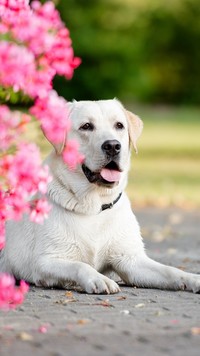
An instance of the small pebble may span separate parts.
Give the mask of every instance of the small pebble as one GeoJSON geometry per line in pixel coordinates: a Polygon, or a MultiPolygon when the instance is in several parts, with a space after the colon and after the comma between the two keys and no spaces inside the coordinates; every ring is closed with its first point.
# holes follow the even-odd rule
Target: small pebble
{"type": "Polygon", "coordinates": [[[128,310],[121,310],[120,313],[126,315],[130,314],[130,311],[128,310]]]}

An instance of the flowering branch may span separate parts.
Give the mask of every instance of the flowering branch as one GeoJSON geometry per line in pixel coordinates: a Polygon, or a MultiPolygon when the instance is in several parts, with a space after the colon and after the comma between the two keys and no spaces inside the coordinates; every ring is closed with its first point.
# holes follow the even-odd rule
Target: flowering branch
{"type": "MultiPolygon", "coordinates": [[[[11,92],[30,98],[33,103],[28,114],[17,111],[12,111],[5,105],[0,105],[0,250],[5,247],[5,222],[10,219],[19,220],[25,212],[29,215],[31,220],[40,224],[48,214],[50,207],[44,195],[47,190],[47,186],[50,180],[48,167],[42,166],[38,147],[34,144],[25,142],[21,139],[21,135],[33,115],[40,123],[46,137],[55,145],[65,142],[66,135],[70,129],[67,104],[65,100],[57,95],[52,86],[52,82],[55,75],[61,75],[68,79],[72,78],[74,71],[80,64],[81,60],[74,55],[69,31],[61,20],[59,12],[55,8],[53,2],[49,1],[42,5],[39,1],[33,1],[30,6],[28,0],[0,0],[0,86],[3,90],[4,96],[9,103],[11,92]],[[37,194],[37,199],[29,200],[30,196],[37,194]]],[[[1,273],[0,278],[0,308],[12,308],[24,301],[22,295],[28,290],[23,283],[16,289],[13,278],[1,273]]],[[[83,158],[78,151],[78,144],[67,140],[61,156],[72,170],[83,158]]]]}

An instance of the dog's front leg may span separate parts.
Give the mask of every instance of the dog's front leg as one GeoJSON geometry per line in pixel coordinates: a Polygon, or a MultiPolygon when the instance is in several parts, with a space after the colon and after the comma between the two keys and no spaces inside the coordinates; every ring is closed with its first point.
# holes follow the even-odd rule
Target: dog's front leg
{"type": "Polygon", "coordinates": [[[61,285],[65,282],[74,282],[78,285],[85,291],[88,293],[103,294],[111,294],[119,292],[120,290],[119,286],[112,280],[98,272],[94,268],[87,264],[82,262],[71,261],[63,259],[55,258],[43,257],[38,263],[39,268],[37,270],[35,281],[35,285],[41,285],[52,286],[57,285],[61,285]]]}
{"type": "Polygon", "coordinates": [[[123,256],[117,256],[113,261],[113,267],[116,272],[127,284],[142,287],[163,289],[178,290],[185,290],[192,291],[196,293],[200,292],[200,275],[196,274],[188,273],[178,269],[170,266],[166,266],[151,259],[143,252],[142,256],[125,256],[123,253],[123,256]]]}

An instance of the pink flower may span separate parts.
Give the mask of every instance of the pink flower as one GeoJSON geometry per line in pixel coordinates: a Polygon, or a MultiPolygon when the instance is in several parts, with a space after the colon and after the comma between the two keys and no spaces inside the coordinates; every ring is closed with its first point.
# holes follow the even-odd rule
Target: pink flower
{"type": "Polygon", "coordinates": [[[65,28],[63,28],[59,30],[51,47],[45,54],[45,56],[47,59],[49,63],[55,70],[58,75],[62,75],[66,77],[67,79],[71,79],[73,75],[74,69],[78,67],[79,66],[81,62],[80,58],[76,57],[74,57],[74,52],[71,46],[71,40],[69,36],[69,31],[65,28]]]}
{"type": "MultiPolygon", "coordinates": [[[[41,87],[38,91],[39,83],[42,87],[42,82],[41,78],[45,76],[43,80],[43,89],[47,91],[52,88],[52,80],[56,73],[60,75],[64,75],[67,79],[71,79],[75,68],[79,66],[81,62],[80,58],[74,56],[69,32],[62,21],[58,12],[55,8],[53,2],[49,1],[42,5],[38,0],[31,3],[32,12],[23,0],[18,7],[17,1],[13,1],[13,6],[9,7],[8,2],[4,3],[4,9],[1,23],[0,24],[0,33],[10,33],[16,42],[20,43],[20,46],[14,45],[17,47],[25,46],[27,50],[34,56],[35,68],[32,68],[31,75],[26,76],[23,69],[24,63],[21,68],[18,64],[18,76],[22,75],[25,82],[22,86],[17,79],[15,83],[16,90],[20,89],[32,97],[40,96],[40,91],[44,95],[41,87]],[[46,62],[45,68],[41,68],[40,64],[42,60],[46,62]],[[20,10],[16,17],[16,12],[17,6],[20,10]]],[[[12,72],[7,71],[8,78],[2,78],[3,85],[10,85],[14,86],[13,81],[13,77],[12,72]]],[[[15,58],[20,57],[15,48],[15,58]]],[[[5,63],[6,68],[9,66],[5,63]]],[[[26,56],[23,57],[25,61],[26,56]]]]}
{"type": "Polygon", "coordinates": [[[5,246],[5,222],[1,220],[0,221],[0,250],[2,250],[5,246]]]}
{"type": "Polygon", "coordinates": [[[16,14],[16,12],[19,12],[28,8],[29,0],[0,0],[0,16],[9,16],[12,12],[16,14]]]}
{"type": "Polygon", "coordinates": [[[15,287],[15,281],[13,277],[7,274],[3,273],[4,274],[0,274],[0,309],[7,310],[16,308],[19,305],[24,301],[24,297],[27,292],[28,292],[29,286],[23,281],[20,282],[20,286],[19,287],[15,287]]]}
{"type": "Polygon", "coordinates": [[[43,166],[38,170],[38,181],[37,185],[38,191],[42,193],[42,194],[46,194],[47,192],[47,187],[48,183],[52,180],[52,178],[49,173],[49,169],[47,165],[43,166]]]}
{"type": "Polygon", "coordinates": [[[7,274],[1,274],[0,277],[1,275],[0,281],[0,285],[2,289],[6,289],[12,287],[14,284],[14,278],[11,276],[7,274]]]}
{"type": "Polygon", "coordinates": [[[43,324],[45,325],[41,325],[38,329],[39,332],[42,333],[47,333],[48,330],[50,326],[50,324],[43,324]]]}
{"type": "Polygon", "coordinates": [[[50,91],[47,97],[37,99],[34,106],[31,108],[30,112],[37,117],[40,121],[42,125],[42,129],[43,129],[49,141],[55,143],[59,143],[63,141],[67,132],[69,131],[70,127],[70,123],[68,117],[68,111],[67,102],[61,97],[59,97],[55,91],[50,91]]]}
{"type": "Polygon", "coordinates": [[[47,333],[47,327],[45,326],[40,326],[38,330],[40,333],[47,333]]]}
{"type": "MultiPolygon", "coordinates": [[[[56,71],[48,65],[46,65],[35,71],[34,75],[27,83],[27,85],[24,90],[28,95],[34,99],[38,97],[41,98],[45,98],[48,94],[48,93],[52,88],[52,80],[56,73],[56,71]]],[[[40,59],[41,63],[42,59],[40,59]]]]}
{"type": "Polygon", "coordinates": [[[68,140],[62,154],[63,159],[65,163],[67,163],[70,169],[75,169],[77,165],[78,164],[82,163],[84,159],[84,156],[78,151],[79,149],[79,143],[75,140],[68,140]]]}
{"type": "Polygon", "coordinates": [[[9,109],[6,105],[0,105],[0,150],[4,150],[8,149],[10,145],[14,145],[18,139],[18,136],[23,132],[26,125],[30,120],[30,116],[17,111],[12,112],[9,109]]]}
{"type": "Polygon", "coordinates": [[[14,189],[13,189],[7,193],[7,196],[5,200],[6,202],[6,220],[10,219],[19,220],[21,219],[24,213],[28,213],[29,212],[28,193],[19,186],[14,189]]]}
{"type": "MultiPolygon", "coordinates": [[[[4,187],[7,187],[7,191],[4,191],[2,187],[0,187],[0,222],[4,223],[6,219],[12,219],[17,220],[21,219],[23,214],[31,212],[31,205],[30,207],[29,197],[39,191],[40,193],[45,194],[47,190],[47,186],[51,178],[49,175],[49,171],[47,166],[41,166],[41,162],[38,148],[33,144],[20,144],[15,155],[6,155],[0,159],[1,166],[0,175],[5,178],[4,187]]],[[[38,216],[46,216],[48,207],[41,203],[36,211],[38,216]]],[[[1,236],[4,236],[4,229],[1,229],[1,236]]],[[[4,243],[3,237],[1,237],[2,244],[4,243]]]]}
{"type": "Polygon", "coordinates": [[[63,25],[58,10],[55,9],[55,6],[53,2],[52,1],[48,1],[44,4],[42,5],[40,1],[34,0],[31,5],[32,8],[38,16],[49,24],[51,23],[53,27],[57,29],[61,27],[63,25]]]}
{"type": "Polygon", "coordinates": [[[29,144],[21,143],[18,147],[17,153],[13,156],[12,161],[8,170],[7,175],[9,185],[15,190],[20,188],[25,192],[29,194],[34,194],[37,190],[41,190],[42,192],[46,192],[46,186],[49,182],[48,173],[48,167],[41,167],[41,162],[39,150],[37,146],[33,144],[29,144]]]}
{"type": "Polygon", "coordinates": [[[7,217],[7,213],[6,209],[7,209],[5,198],[5,194],[0,185],[0,250],[2,250],[5,246],[5,222],[7,217]]]}
{"type": "Polygon", "coordinates": [[[35,182],[37,179],[38,169],[41,163],[40,159],[39,150],[34,144],[20,144],[16,153],[13,157],[13,161],[8,172],[8,179],[10,186],[14,188],[20,185],[25,190],[30,193],[34,193],[36,189],[35,182]]]}
{"type": "Polygon", "coordinates": [[[20,283],[20,288],[21,292],[25,294],[26,293],[29,291],[29,285],[23,280],[21,280],[20,283]]]}
{"type": "Polygon", "coordinates": [[[34,77],[36,71],[35,60],[33,53],[29,51],[26,47],[17,45],[16,44],[3,41],[1,41],[0,46],[0,84],[6,87],[12,87],[16,91],[21,90],[29,94],[28,85],[34,77]]]}
{"type": "Polygon", "coordinates": [[[47,217],[49,212],[51,209],[51,207],[48,202],[45,198],[31,202],[34,203],[34,204],[31,211],[30,216],[31,221],[35,222],[36,223],[43,223],[44,218],[46,218],[47,217]]]}
{"type": "Polygon", "coordinates": [[[31,97],[34,98],[38,96],[45,96],[52,87],[52,80],[56,73],[55,69],[49,66],[48,62],[41,59],[39,60],[38,65],[39,63],[43,66],[38,69],[36,60],[33,53],[25,47],[21,45],[20,46],[15,44],[2,41],[0,44],[0,85],[7,87],[12,87],[16,91],[20,90],[31,97]]]}

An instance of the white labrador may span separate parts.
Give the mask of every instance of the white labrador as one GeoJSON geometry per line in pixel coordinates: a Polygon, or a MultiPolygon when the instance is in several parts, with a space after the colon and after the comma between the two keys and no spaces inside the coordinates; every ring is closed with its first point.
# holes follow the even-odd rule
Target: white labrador
{"type": "Polygon", "coordinates": [[[172,267],[166,266],[152,260],[146,255],[138,224],[132,210],[128,199],[124,191],[127,181],[130,157],[130,140],[136,149],[136,141],[142,130],[142,121],[135,115],[125,110],[117,100],[73,102],[70,106],[70,116],[72,123],[72,128],[70,136],[78,140],[80,144],[80,150],[85,156],[84,164],[79,166],[74,170],[69,169],[63,161],[60,155],[64,145],[55,148],[46,161],[50,168],[53,179],[48,188],[48,198],[52,205],[52,209],[47,220],[41,225],[30,222],[26,215],[21,222],[8,222],[7,227],[7,243],[0,260],[0,270],[11,273],[18,279],[23,279],[38,286],[59,286],[67,289],[70,283],[74,283],[88,293],[116,293],[120,290],[118,284],[106,276],[110,271],[116,272],[126,284],[141,287],[178,290],[179,289],[196,292],[200,292],[200,276],[182,271],[172,267]]]}

